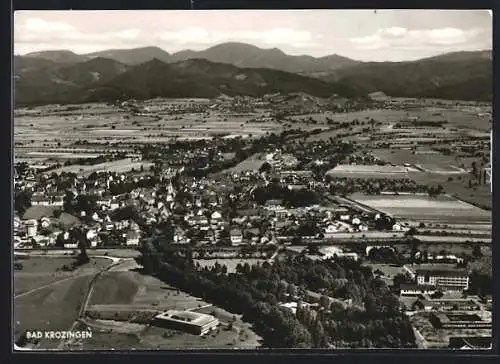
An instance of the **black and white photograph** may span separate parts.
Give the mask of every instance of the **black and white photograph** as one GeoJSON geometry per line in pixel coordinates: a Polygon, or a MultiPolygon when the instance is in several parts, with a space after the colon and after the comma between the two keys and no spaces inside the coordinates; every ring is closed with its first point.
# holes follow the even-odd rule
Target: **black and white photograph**
{"type": "Polygon", "coordinates": [[[13,21],[13,127],[14,141],[12,325],[14,351],[57,352],[120,351],[319,349],[333,353],[347,349],[492,350],[492,101],[493,97],[492,16],[488,10],[321,10],[59,10],[15,11],[13,21]]]}

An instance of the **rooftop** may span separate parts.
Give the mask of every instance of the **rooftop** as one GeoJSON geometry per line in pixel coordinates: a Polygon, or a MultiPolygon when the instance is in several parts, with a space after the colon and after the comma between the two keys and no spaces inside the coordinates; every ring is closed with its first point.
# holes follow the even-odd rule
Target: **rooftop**
{"type": "Polygon", "coordinates": [[[421,276],[424,275],[438,276],[447,277],[467,277],[468,275],[466,271],[467,270],[462,270],[454,269],[456,270],[432,269],[416,269],[416,274],[421,276]]]}
{"type": "Polygon", "coordinates": [[[166,319],[179,322],[185,322],[189,323],[193,325],[202,326],[207,324],[215,320],[215,317],[205,314],[188,311],[169,310],[156,316],[157,319],[166,319]]]}

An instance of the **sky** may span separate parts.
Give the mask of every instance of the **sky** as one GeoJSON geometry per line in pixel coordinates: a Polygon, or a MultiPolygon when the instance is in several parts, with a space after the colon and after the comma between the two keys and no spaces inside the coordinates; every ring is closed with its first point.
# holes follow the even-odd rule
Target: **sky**
{"type": "Polygon", "coordinates": [[[19,11],[14,14],[14,53],[23,55],[30,52],[61,49],[70,50],[80,54],[109,49],[133,48],[147,46],[158,46],[170,53],[187,49],[202,50],[217,44],[236,41],[252,44],[262,48],[278,48],[288,54],[295,55],[307,54],[316,57],[336,54],[363,61],[395,61],[412,60],[449,52],[492,49],[492,17],[487,10],[257,10],[212,10],[206,11],[126,10],[122,11],[19,11]]]}

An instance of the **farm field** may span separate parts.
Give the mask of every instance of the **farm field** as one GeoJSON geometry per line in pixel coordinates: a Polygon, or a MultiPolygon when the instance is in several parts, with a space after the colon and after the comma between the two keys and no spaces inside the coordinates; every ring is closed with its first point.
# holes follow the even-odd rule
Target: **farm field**
{"type": "Polygon", "coordinates": [[[253,155],[239,163],[235,166],[229,169],[225,170],[225,172],[230,173],[239,173],[247,171],[257,171],[262,165],[265,161],[261,153],[258,153],[253,155]]]}
{"type": "Polygon", "coordinates": [[[468,188],[468,182],[470,178],[468,175],[453,175],[453,176],[442,174],[419,172],[409,172],[410,178],[416,182],[423,184],[436,185],[440,184],[444,186],[447,193],[458,199],[477,206],[483,209],[491,210],[492,206],[492,199],[491,186],[487,184],[475,186],[472,188],[468,188]],[[450,181],[450,176],[453,179],[450,181]]]}
{"type": "Polygon", "coordinates": [[[447,120],[450,126],[455,126],[459,128],[464,128],[485,131],[489,131],[491,126],[488,116],[478,116],[476,112],[464,110],[457,110],[444,108],[428,107],[419,107],[418,109],[406,110],[386,110],[376,109],[342,113],[311,114],[292,116],[290,118],[296,120],[307,119],[311,117],[319,122],[326,122],[326,116],[337,122],[343,122],[356,120],[363,121],[368,121],[372,118],[383,123],[392,123],[417,116],[420,120],[433,121],[440,121],[447,120]]]}
{"type": "Polygon", "coordinates": [[[77,270],[70,272],[66,272],[62,270],[63,266],[68,266],[75,261],[73,257],[40,257],[26,256],[21,259],[15,259],[24,265],[22,269],[14,271],[14,295],[17,296],[36,288],[52,283],[81,275],[94,274],[110,264],[112,260],[101,258],[94,258],[87,264],[78,268],[77,270]]]}
{"type": "Polygon", "coordinates": [[[479,223],[486,223],[491,222],[491,212],[479,208],[475,206],[448,196],[429,197],[424,195],[391,195],[375,196],[358,194],[354,194],[349,197],[357,202],[361,203],[375,209],[401,219],[415,220],[421,222],[434,222],[438,221],[442,222],[471,224],[472,222],[479,223]]]}
{"type": "MultiPolygon", "coordinates": [[[[41,289],[29,295],[22,296],[14,299],[14,337],[16,340],[27,330],[57,330],[62,331],[69,330],[76,319],[86,291],[93,275],[82,275],[70,280],[61,281],[60,283],[41,289]]],[[[42,341],[41,346],[44,347],[58,345],[52,340],[46,343],[42,341]]]]}
{"type": "Polygon", "coordinates": [[[400,165],[407,163],[420,168],[426,172],[439,173],[464,174],[467,172],[458,166],[459,163],[453,157],[444,155],[438,152],[433,153],[417,152],[414,155],[411,150],[399,149],[376,149],[372,153],[379,158],[389,163],[400,165]]]}
{"type": "MultiPolygon", "coordinates": [[[[23,270],[14,272],[14,315],[13,320],[14,324],[13,331],[14,338],[18,339],[26,330],[68,330],[76,320],[84,295],[93,276],[99,271],[110,264],[111,260],[95,258],[85,265],[72,272],[64,272],[58,271],[63,265],[72,263],[74,258],[64,257],[30,257],[19,260],[23,265],[23,270]]],[[[44,348],[53,348],[59,344],[55,340],[43,340],[40,345],[44,348]]]]}
{"type": "Polygon", "coordinates": [[[88,318],[86,322],[92,328],[93,334],[92,339],[68,344],[71,349],[87,349],[91,350],[104,349],[170,349],[239,348],[250,348],[259,346],[259,338],[251,329],[249,324],[242,322],[241,318],[211,305],[198,298],[181,291],[153,277],[139,273],[134,269],[140,267],[132,263],[124,266],[119,270],[111,270],[105,273],[96,281],[87,309],[88,318]],[[149,325],[150,318],[159,313],[171,309],[201,311],[217,316],[223,325],[218,330],[203,337],[156,327],[149,325]],[[237,317],[231,330],[225,328],[228,322],[227,317],[237,317]],[[129,322],[136,317],[136,323],[129,322]]]}
{"type": "Polygon", "coordinates": [[[464,243],[468,242],[475,243],[491,243],[492,241],[491,237],[489,238],[481,238],[465,236],[435,236],[415,235],[414,237],[418,240],[422,242],[434,242],[439,243],[443,242],[456,243],[464,243]]]}
{"type": "Polygon", "coordinates": [[[142,167],[145,169],[149,169],[153,164],[152,162],[135,162],[129,158],[125,158],[125,159],[93,165],[74,165],[61,167],[50,172],[59,174],[63,172],[70,173],[78,173],[84,175],[89,175],[95,172],[105,170],[110,172],[123,173],[130,171],[133,169],[138,170],[142,167]]]}
{"type": "Polygon", "coordinates": [[[390,178],[399,179],[408,178],[407,170],[405,167],[391,166],[365,165],[339,165],[327,172],[327,175],[338,178],[366,178],[383,179],[390,178]]]}

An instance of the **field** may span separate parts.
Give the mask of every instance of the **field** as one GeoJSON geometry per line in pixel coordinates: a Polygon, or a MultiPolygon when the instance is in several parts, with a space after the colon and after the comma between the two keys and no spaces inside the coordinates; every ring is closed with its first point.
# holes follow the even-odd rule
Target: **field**
{"type": "Polygon", "coordinates": [[[491,222],[491,212],[479,208],[475,206],[448,196],[443,195],[436,197],[430,197],[423,195],[393,195],[373,196],[358,194],[350,195],[350,198],[358,202],[380,211],[401,219],[415,220],[421,222],[434,222],[438,221],[442,222],[470,224],[471,223],[486,223],[491,222]]]}
{"type": "Polygon", "coordinates": [[[89,175],[95,172],[100,171],[104,171],[120,173],[124,173],[132,170],[133,169],[138,171],[143,167],[144,169],[148,169],[154,164],[150,162],[133,161],[129,157],[124,159],[102,163],[94,165],[75,165],[65,166],[51,171],[59,174],[63,172],[70,173],[77,173],[81,175],[89,175]]]}
{"type": "Polygon", "coordinates": [[[386,110],[376,109],[342,113],[332,113],[328,112],[323,114],[313,114],[293,116],[291,118],[295,120],[307,119],[311,117],[321,123],[326,122],[326,117],[328,117],[336,122],[349,122],[355,120],[364,121],[368,121],[372,118],[383,123],[393,123],[413,117],[417,117],[421,120],[432,121],[441,121],[446,120],[452,126],[460,128],[474,129],[484,131],[490,131],[491,125],[488,116],[479,116],[474,111],[445,108],[427,107],[419,107],[418,109],[406,110],[386,110]]]}
{"type": "Polygon", "coordinates": [[[468,183],[470,176],[464,175],[465,176],[456,175],[452,176],[444,174],[429,173],[421,172],[409,172],[410,178],[416,182],[421,184],[436,185],[440,184],[444,186],[447,193],[459,199],[477,206],[481,208],[491,210],[492,206],[492,200],[491,185],[487,184],[476,186],[469,188],[468,183]],[[453,179],[450,181],[450,177],[453,179]]]}
{"type": "MultiPolygon", "coordinates": [[[[93,275],[110,263],[109,259],[92,259],[90,263],[73,272],[58,272],[63,265],[72,263],[73,259],[69,258],[52,258],[31,257],[22,260],[23,270],[14,272],[14,315],[13,320],[14,324],[13,331],[16,339],[27,330],[68,330],[76,319],[84,296],[93,275]]],[[[52,341],[41,344],[45,347],[59,344],[52,341]]]]}
{"type": "Polygon", "coordinates": [[[374,272],[378,270],[382,272],[383,274],[381,278],[385,281],[387,285],[391,286],[393,283],[393,279],[397,274],[404,273],[405,271],[403,267],[393,264],[371,263],[364,264],[372,269],[373,273],[374,272]]]}
{"type": "Polygon", "coordinates": [[[406,163],[413,165],[421,169],[425,172],[453,174],[464,174],[467,172],[458,166],[457,160],[450,156],[446,156],[439,152],[427,153],[418,150],[414,155],[411,150],[399,149],[378,149],[373,151],[373,154],[386,162],[398,165],[402,165],[406,163]]]}
{"type": "Polygon", "coordinates": [[[327,174],[333,177],[340,178],[355,178],[392,179],[401,179],[408,178],[407,169],[403,167],[389,166],[367,165],[339,165],[327,172],[327,174]]]}
{"type": "Polygon", "coordinates": [[[231,330],[224,323],[214,331],[201,337],[182,332],[147,325],[129,324],[118,322],[98,320],[91,321],[92,333],[92,338],[83,340],[79,343],[71,345],[67,345],[66,349],[75,350],[189,350],[212,349],[252,349],[260,346],[260,337],[256,336],[251,330],[244,326],[233,325],[231,330]]]}
{"type": "Polygon", "coordinates": [[[260,264],[266,261],[262,259],[214,259],[208,260],[198,259],[194,262],[200,264],[201,267],[211,267],[218,263],[218,264],[226,266],[228,273],[232,273],[236,272],[236,268],[238,264],[245,265],[243,264],[247,263],[251,266],[253,265],[260,264]]]}
{"type": "MultiPolygon", "coordinates": [[[[51,206],[35,205],[28,208],[23,215],[23,219],[35,219],[37,220],[43,217],[54,217],[54,211],[58,210],[62,210],[62,206],[51,206]]],[[[69,227],[79,223],[80,221],[78,218],[72,215],[65,212],[62,212],[60,216],[55,220],[59,223],[66,227],[69,227]]]]}
{"type": "Polygon", "coordinates": [[[232,173],[239,173],[247,171],[258,171],[264,162],[263,156],[259,153],[257,153],[244,160],[235,166],[231,168],[226,170],[225,172],[232,173]]]}
{"type": "Polygon", "coordinates": [[[93,338],[79,343],[67,343],[71,349],[128,349],[132,348],[143,349],[192,349],[215,348],[223,349],[230,347],[252,348],[260,345],[258,336],[253,333],[249,324],[242,322],[240,317],[236,316],[162,282],[156,278],[140,273],[139,266],[130,259],[130,264],[123,264],[103,274],[96,282],[90,297],[86,322],[92,328],[93,338]],[[187,334],[182,332],[149,326],[150,320],[156,314],[170,309],[198,311],[202,310],[219,318],[222,325],[217,331],[203,337],[187,334]],[[225,329],[228,322],[227,317],[236,319],[231,330],[225,329]]]}

